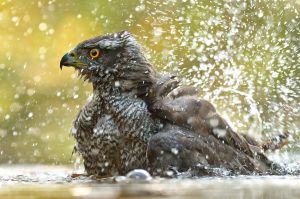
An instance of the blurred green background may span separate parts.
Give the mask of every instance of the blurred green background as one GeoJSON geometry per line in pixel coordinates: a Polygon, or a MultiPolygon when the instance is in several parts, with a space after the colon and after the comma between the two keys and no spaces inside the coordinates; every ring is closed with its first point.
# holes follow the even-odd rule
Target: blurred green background
{"type": "Polygon", "coordinates": [[[151,1],[141,0],[91,0],[87,1],[73,0],[36,0],[26,1],[0,0],[0,75],[1,79],[0,90],[0,163],[12,164],[17,163],[31,163],[64,164],[73,162],[72,153],[74,141],[69,132],[77,112],[84,104],[91,91],[91,86],[77,78],[77,74],[71,69],[59,71],[59,62],[62,55],[83,40],[102,34],[127,29],[137,37],[150,61],[160,70],[168,71],[186,78],[187,82],[200,88],[202,97],[211,101],[216,105],[219,112],[239,131],[247,132],[258,137],[267,137],[289,129],[294,139],[289,148],[294,150],[298,148],[298,138],[300,122],[299,116],[300,58],[300,0],[218,0],[214,1],[202,0],[155,0],[151,1]]]}

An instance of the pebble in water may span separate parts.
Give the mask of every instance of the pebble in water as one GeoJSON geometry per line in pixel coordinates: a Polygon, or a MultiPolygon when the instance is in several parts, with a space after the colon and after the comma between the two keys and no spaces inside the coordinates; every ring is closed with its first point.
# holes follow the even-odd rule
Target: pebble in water
{"type": "Polygon", "coordinates": [[[145,170],[141,169],[136,169],[131,171],[125,176],[130,180],[146,181],[151,181],[152,179],[151,175],[145,170]]]}

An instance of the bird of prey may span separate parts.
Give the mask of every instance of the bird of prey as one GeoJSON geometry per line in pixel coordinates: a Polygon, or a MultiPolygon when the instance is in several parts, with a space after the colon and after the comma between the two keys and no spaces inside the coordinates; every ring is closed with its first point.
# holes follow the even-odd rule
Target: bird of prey
{"type": "Polygon", "coordinates": [[[219,175],[221,170],[226,171],[230,174],[276,174],[280,173],[280,167],[268,159],[262,151],[272,148],[277,148],[284,144],[286,136],[282,136],[278,143],[271,142],[261,143],[246,135],[241,135],[233,131],[226,121],[217,113],[213,105],[207,101],[198,98],[196,89],[188,86],[181,86],[179,78],[167,74],[159,73],[146,58],[140,46],[132,34],[127,31],[122,31],[96,37],[82,42],[63,56],[60,63],[60,69],[64,66],[74,67],[84,79],[89,81],[93,86],[93,96],[77,115],[72,132],[77,142],[75,149],[82,155],[87,174],[103,176],[124,175],[129,171],[138,168],[145,169],[156,175],[169,175],[169,171],[180,172],[188,172],[192,175],[219,175]]]}

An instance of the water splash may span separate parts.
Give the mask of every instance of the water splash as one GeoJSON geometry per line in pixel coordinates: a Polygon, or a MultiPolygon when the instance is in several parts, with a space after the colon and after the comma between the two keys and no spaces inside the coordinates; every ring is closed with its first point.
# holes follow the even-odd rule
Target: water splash
{"type": "Polygon", "coordinates": [[[0,163],[69,163],[73,142],[67,135],[78,110],[85,102],[91,88],[77,81],[76,74],[58,73],[57,61],[63,52],[82,40],[105,33],[126,29],[134,33],[146,52],[149,59],[157,68],[171,72],[187,79],[201,90],[201,97],[214,101],[220,113],[227,118],[238,131],[256,131],[256,135],[268,136],[289,130],[295,140],[290,150],[299,151],[297,144],[299,137],[300,118],[299,114],[300,50],[299,42],[300,6],[299,1],[279,0],[263,1],[255,0],[233,1],[217,0],[213,1],[177,0],[160,1],[138,0],[127,1],[117,0],[63,1],[35,1],[26,5],[21,1],[3,1],[0,13],[0,38],[2,42],[0,65],[0,75],[3,82],[0,87],[1,94],[0,103],[0,163]],[[218,91],[230,88],[234,91],[218,91]]]}
{"type": "MultiPolygon", "coordinates": [[[[218,101],[218,98],[222,95],[220,94],[224,92],[226,93],[230,93],[229,95],[233,94],[237,94],[245,98],[246,104],[244,104],[244,106],[247,105],[249,106],[248,114],[245,115],[245,119],[243,122],[249,125],[248,129],[246,129],[246,132],[253,135],[258,136],[262,134],[263,127],[262,126],[262,119],[258,108],[257,103],[250,94],[237,90],[230,88],[222,88],[216,90],[215,94],[214,92],[214,97],[211,98],[212,102],[217,101],[218,101]],[[251,122],[249,124],[249,119],[246,118],[252,118],[251,122]]],[[[237,130],[238,128],[234,126],[234,123],[229,120],[227,121],[232,124],[233,128],[235,128],[237,130]]],[[[229,119],[229,117],[226,118],[229,119]]]]}

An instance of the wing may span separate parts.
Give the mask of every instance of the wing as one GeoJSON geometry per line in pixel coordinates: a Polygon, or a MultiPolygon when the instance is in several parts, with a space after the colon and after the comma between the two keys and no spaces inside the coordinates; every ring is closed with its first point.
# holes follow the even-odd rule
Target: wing
{"type": "Polygon", "coordinates": [[[189,176],[186,177],[209,175],[233,175],[242,174],[246,175],[253,174],[279,174],[281,168],[269,160],[253,158],[244,153],[241,153],[237,148],[221,143],[219,139],[212,135],[204,135],[193,132],[185,128],[174,125],[167,125],[167,127],[161,132],[152,136],[149,142],[147,154],[152,172],[161,175],[167,175],[169,178],[175,169],[175,171],[184,172],[189,176]]]}
{"type": "MultiPolygon", "coordinates": [[[[187,128],[202,135],[212,135],[221,141],[253,157],[257,154],[257,150],[253,151],[246,139],[241,135],[237,134],[221,116],[216,111],[215,107],[208,101],[200,99],[196,96],[197,90],[192,87],[178,87],[172,90],[163,88],[170,88],[174,81],[170,79],[152,90],[159,95],[155,97],[149,105],[149,110],[154,116],[176,125],[187,128]]],[[[265,155],[258,153],[263,158],[265,159],[265,155]]]]}

